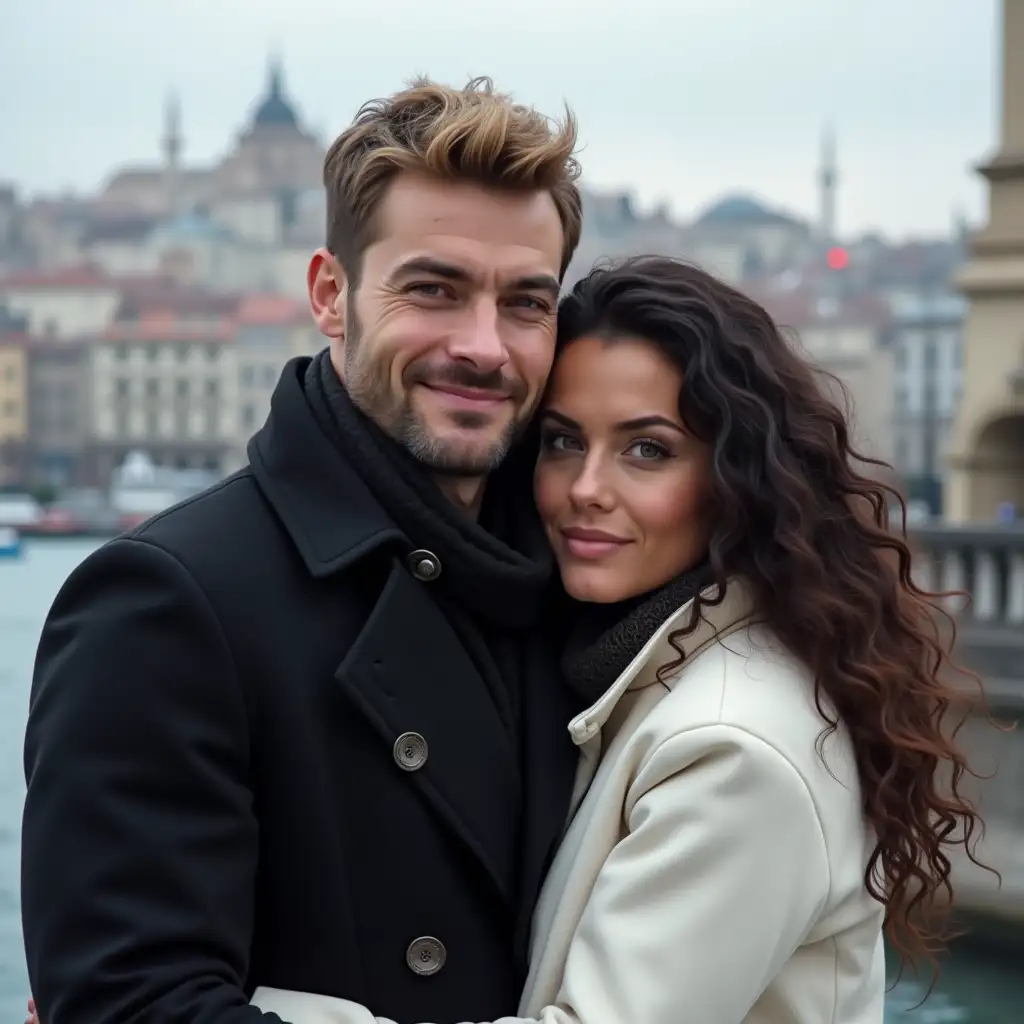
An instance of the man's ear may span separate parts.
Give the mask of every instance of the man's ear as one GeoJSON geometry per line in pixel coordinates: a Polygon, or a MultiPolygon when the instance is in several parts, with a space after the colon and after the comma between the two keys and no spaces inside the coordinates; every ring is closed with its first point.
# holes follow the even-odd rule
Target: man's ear
{"type": "Polygon", "coordinates": [[[321,333],[330,339],[345,340],[345,315],[348,284],[346,276],[338,260],[326,248],[319,248],[312,256],[307,272],[307,287],[312,315],[321,333]]]}

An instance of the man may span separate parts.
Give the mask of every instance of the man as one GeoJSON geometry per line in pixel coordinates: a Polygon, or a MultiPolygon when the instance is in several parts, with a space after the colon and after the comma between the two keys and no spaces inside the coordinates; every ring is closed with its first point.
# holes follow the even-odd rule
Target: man
{"type": "Polygon", "coordinates": [[[26,743],[27,796],[23,833],[23,919],[32,991],[45,1024],[253,1023],[262,1015],[247,1002],[257,984],[348,997],[399,1020],[490,1020],[514,1013],[523,979],[529,918],[550,853],[564,823],[576,758],[565,727],[571,713],[541,628],[552,568],[512,458],[492,477],[537,406],[553,357],[557,291],[580,234],[574,120],[555,125],[476,80],[460,91],[425,82],[365,107],[326,156],[327,245],[313,256],[307,277],[312,311],[330,349],[284,368],[266,426],[249,442],[249,467],[90,556],[65,584],[46,621],[38,653],[26,743]]]}

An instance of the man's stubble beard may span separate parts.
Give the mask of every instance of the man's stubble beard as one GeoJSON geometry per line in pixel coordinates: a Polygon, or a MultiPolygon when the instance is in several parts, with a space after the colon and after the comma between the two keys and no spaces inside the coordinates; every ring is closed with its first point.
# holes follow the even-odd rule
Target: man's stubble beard
{"type": "MultiPolygon", "coordinates": [[[[487,476],[504,461],[515,442],[525,430],[532,416],[536,402],[519,417],[513,417],[502,435],[485,451],[467,451],[458,443],[434,436],[420,414],[412,407],[412,383],[397,400],[392,393],[389,366],[360,358],[362,331],[352,295],[349,295],[346,308],[346,332],[344,350],[344,384],[353,403],[415,459],[432,472],[451,477],[477,478],[487,476]]],[[[459,411],[452,416],[455,424],[464,429],[480,429],[487,424],[488,416],[470,411],[459,411]]]]}

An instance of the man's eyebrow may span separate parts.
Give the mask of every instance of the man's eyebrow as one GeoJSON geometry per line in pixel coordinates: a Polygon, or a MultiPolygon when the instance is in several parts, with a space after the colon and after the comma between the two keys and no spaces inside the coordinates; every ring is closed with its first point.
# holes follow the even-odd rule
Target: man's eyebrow
{"type": "Polygon", "coordinates": [[[505,287],[505,291],[534,291],[545,292],[557,298],[561,289],[561,285],[557,277],[551,274],[542,273],[538,274],[526,275],[511,280],[505,287]]]}
{"type": "MultiPolygon", "coordinates": [[[[394,268],[390,276],[391,281],[417,274],[425,274],[458,283],[467,283],[473,281],[473,275],[463,267],[445,260],[423,255],[409,258],[394,268]]],[[[545,292],[557,299],[561,289],[561,284],[556,276],[546,273],[520,275],[502,285],[502,291],[528,291],[545,292]]]]}
{"type": "Polygon", "coordinates": [[[429,256],[417,256],[409,259],[396,266],[390,276],[391,280],[409,276],[415,274],[426,274],[455,282],[469,282],[472,278],[470,273],[463,268],[455,264],[429,256]]]}

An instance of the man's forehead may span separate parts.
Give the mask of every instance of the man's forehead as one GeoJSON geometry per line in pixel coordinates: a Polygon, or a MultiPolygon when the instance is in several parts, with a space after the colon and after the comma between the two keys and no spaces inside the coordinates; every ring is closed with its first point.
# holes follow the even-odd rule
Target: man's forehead
{"type": "Polygon", "coordinates": [[[422,254],[464,264],[467,269],[485,270],[505,275],[549,273],[559,274],[564,244],[562,225],[553,198],[545,191],[518,193],[489,189],[469,183],[448,183],[400,175],[385,195],[377,219],[376,244],[389,265],[422,254]]]}

